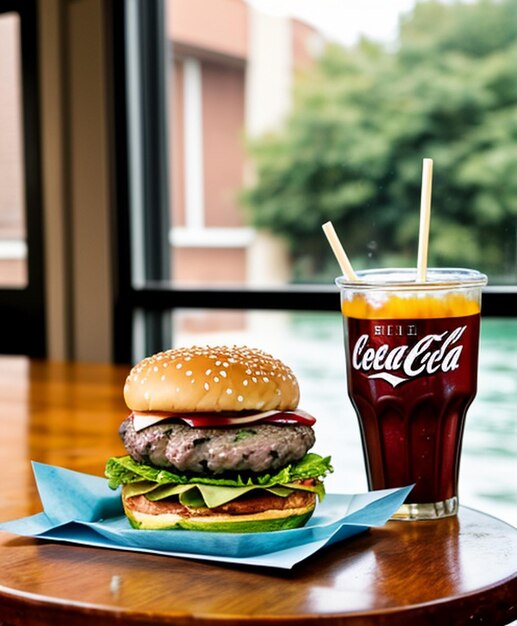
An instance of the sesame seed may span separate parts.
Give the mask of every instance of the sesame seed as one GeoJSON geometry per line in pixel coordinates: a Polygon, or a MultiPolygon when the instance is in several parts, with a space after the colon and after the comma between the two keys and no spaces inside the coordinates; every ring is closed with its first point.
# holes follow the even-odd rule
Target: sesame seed
{"type": "Polygon", "coordinates": [[[227,368],[229,367],[229,363],[227,362],[223,362],[223,367],[227,368]]]}
{"type": "Polygon", "coordinates": [[[204,384],[204,388],[207,392],[209,389],[209,385],[206,381],[204,384]]]}
{"type": "Polygon", "coordinates": [[[154,366],[153,369],[154,372],[158,372],[158,367],[156,366],[154,366]]]}
{"type": "Polygon", "coordinates": [[[252,378],[252,382],[257,383],[257,378],[253,376],[252,378]]]}
{"type": "Polygon", "coordinates": [[[243,386],[248,386],[248,384],[249,384],[247,379],[244,379],[243,382],[243,386]]]}
{"type": "Polygon", "coordinates": [[[208,377],[211,373],[212,371],[210,368],[206,370],[205,373],[208,377]]]}
{"type": "Polygon", "coordinates": [[[269,378],[266,376],[264,376],[263,379],[264,382],[267,383],[269,382],[269,378]]]}
{"type": "Polygon", "coordinates": [[[214,382],[217,383],[219,382],[219,379],[216,375],[213,379],[214,382]]]}
{"type": "Polygon", "coordinates": [[[161,377],[161,381],[165,381],[166,379],[165,375],[162,375],[161,377]]]}
{"type": "Polygon", "coordinates": [[[176,366],[177,369],[181,369],[183,366],[183,364],[182,363],[178,363],[176,366]]]}
{"type": "Polygon", "coordinates": [[[188,377],[192,376],[192,370],[187,370],[185,373],[186,376],[188,377]]]}
{"type": "Polygon", "coordinates": [[[224,378],[228,377],[227,376],[227,375],[226,371],[222,370],[221,372],[220,370],[220,375],[224,378]]]}
{"type": "Polygon", "coordinates": [[[220,366],[221,365],[221,361],[219,360],[218,359],[215,363],[216,366],[220,366]]]}
{"type": "Polygon", "coordinates": [[[234,392],[233,391],[231,388],[227,388],[226,390],[226,394],[229,395],[230,395],[234,392]]]}
{"type": "Polygon", "coordinates": [[[239,395],[237,399],[239,402],[243,402],[244,399],[242,395],[239,395]]]}

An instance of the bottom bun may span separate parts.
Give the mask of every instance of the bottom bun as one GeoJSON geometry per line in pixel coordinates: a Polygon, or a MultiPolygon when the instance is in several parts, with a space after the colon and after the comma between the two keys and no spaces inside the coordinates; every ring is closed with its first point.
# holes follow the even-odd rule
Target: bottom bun
{"type": "Polygon", "coordinates": [[[133,506],[123,497],[124,511],[132,527],[136,529],[149,530],[160,530],[177,529],[201,531],[246,533],[265,532],[297,528],[305,525],[312,515],[316,504],[315,496],[306,506],[296,508],[274,509],[253,513],[234,515],[223,513],[205,514],[197,516],[190,511],[188,516],[177,513],[151,513],[140,511],[133,506]]]}

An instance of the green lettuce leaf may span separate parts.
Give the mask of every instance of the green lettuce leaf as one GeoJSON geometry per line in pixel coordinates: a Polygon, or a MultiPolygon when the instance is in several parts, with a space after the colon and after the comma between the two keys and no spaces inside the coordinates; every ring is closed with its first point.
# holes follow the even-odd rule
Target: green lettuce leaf
{"type": "MultiPolygon", "coordinates": [[[[206,506],[210,508],[214,508],[220,506],[238,498],[254,490],[264,490],[263,487],[254,486],[242,487],[230,487],[199,484],[186,486],[188,490],[183,492],[179,498],[181,503],[190,506],[206,506]],[[200,504],[197,502],[200,498],[200,504]]],[[[146,495],[150,500],[155,501],[175,494],[172,486],[167,489],[160,487],[156,490],[146,495]],[[155,491],[159,491],[158,495],[155,491]]],[[[282,498],[288,495],[294,490],[281,491],[282,498]]],[[[275,487],[266,490],[275,493],[275,487]]],[[[277,493],[274,495],[281,495],[277,493]]],[[[179,487],[185,487],[184,485],[179,487]]]]}
{"type": "Polygon", "coordinates": [[[145,494],[149,500],[154,501],[176,496],[183,505],[194,507],[206,506],[210,508],[220,506],[256,489],[262,489],[279,496],[286,497],[295,490],[303,490],[315,493],[320,501],[324,498],[325,492],[321,479],[332,470],[329,457],[324,458],[314,453],[308,453],[300,462],[289,465],[275,473],[249,474],[229,473],[217,476],[209,476],[179,473],[135,462],[130,456],[114,457],[108,460],[105,472],[110,488],[115,489],[121,485],[125,485],[127,497],[145,494]],[[308,479],[315,479],[315,484],[301,484],[308,479]]]}
{"type": "Polygon", "coordinates": [[[270,487],[265,487],[257,485],[252,485],[244,487],[235,487],[201,484],[169,484],[161,485],[148,481],[138,481],[125,486],[125,495],[129,497],[144,495],[151,501],[157,501],[171,497],[177,497],[182,505],[193,507],[205,507],[214,508],[227,503],[255,490],[262,490],[281,497],[286,497],[296,490],[308,491],[316,494],[320,500],[324,498],[324,487],[319,481],[314,485],[302,485],[297,483],[286,486],[277,485],[270,487]]]}
{"type": "Polygon", "coordinates": [[[105,474],[108,479],[110,488],[115,489],[120,485],[144,481],[150,481],[159,485],[174,484],[200,484],[233,487],[257,486],[268,487],[287,484],[312,478],[316,479],[321,478],[333,471],[330,462],[330,457],[323,457],[314,453],[308,453],[298,462],[287,466],[275,473],[251,474],[228,473],[215,476],[210,476],[180,473],[135,462],[129,455],[109,458],[106,466],[105,474]]]}

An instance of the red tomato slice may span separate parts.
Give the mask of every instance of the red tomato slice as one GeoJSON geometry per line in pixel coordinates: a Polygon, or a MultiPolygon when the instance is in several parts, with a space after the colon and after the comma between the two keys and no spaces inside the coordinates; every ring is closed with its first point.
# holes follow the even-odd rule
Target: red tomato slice
{"type": "Polygon", "coordinates": [[[237,426],[246,424],[250,425],[259,423],[288,424],[302,424],[312,426],[316,421],[316,419],[303,411],[289,411],[281,412],[275,411],[262,414],[249,415],[244,417],[232,417],[222,416],[217,414],[178,416],[179,419],[193,427],[224,426],[237,426]]]}

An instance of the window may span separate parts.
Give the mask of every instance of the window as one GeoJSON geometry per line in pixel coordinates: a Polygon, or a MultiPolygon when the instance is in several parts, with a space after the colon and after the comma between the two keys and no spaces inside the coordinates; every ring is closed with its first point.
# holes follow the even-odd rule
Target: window
{"type": "MultiPolygon", "coordinates": [[[[118,269],[117,359],[134,360],[173,344],[244,341],[268,347],[298,370],[314,412],[325,417],[346,413],[347,423],[355,424],[346,396],[344,366],[339,357],[342,344],[338,294],[331,281],[338,269],[319,228],[328,217],[341,226],[340,233],[356,267],[415,263],[422,156],[435,159],[430,263],[475,265],[489,273],[490,283],[484,292],[480,387],[465,439],[464,470],[477,478],[465,482],[466,501],[515,520],[515,488],[503,477],[515,475],[514,461],[508,459],[517,442],[508,407],[515,405],[515,373],[500,338],[515,336],[517,313],[517,247],[512,168],[515,163],[515,94],[512,2],[434,3],[399,3],[400,12],[374,18],[371,3],[363,2],[368,25],[393,24],[392,38],[386,45],[354,40],[337,47],[331,29],[278,11],[279,3],[237,0],[166,0],[149,3],[127,0],[114,23],[116,49],[125,66],[116,65],[119,226],[123,262],[118,269]],[[453,23],[456,30],[434,28],[437,39],[422,37],[430,21],[435,24],[453,23]],[[393,45],[398,18],[403,28],[404,42],[393,45]],[[503,37],[495,45],[488,23],[503,37]],[[124,206],[131,206],[131,218],[126,220],[124,206]],[[349,207],[343,222],[341,207],[349,207]]],[[[359,437],[351,424],[344,444],[362,475],[359,437]]],[[[359,15],[340,12],[334,22],[347,25],[359,15]]],[[[329,443],[340,460],[345,456],[337,441],[329,443]]],[[[341,12],[351,11],[349,3],[338,3],[341,12]]],[[[349,479],[359,488],[359,473],[349,479]]]]}
{"type": "Polygon", "coordinates": [[[129,42],[116,112],[121,133],[128,129],[130,159],[120,180],[130,180],[127,199],[131,207],[130,244],[134,261],[124,294],[138,313],[140,355],[170,342],[171,324],[158,313],[181,307],[200,309],[240,309],[336,310],[337,295],[332,283],[338,268],[319,227],[324,220],[333,218],[356,267],[415,264],[422,150],[430,150],[435,161],[429,265],[474,266],[490,274],[484,300],[484,315],[513,316],[517,308],[517,250],[512,169],[515,95],[511,90],[512,20],[506,19],[511,2],[431,7],[405,2],[374,19],[365,4],[364,13],[347,14],[347,6],[335,8],[340,23],[357,22],[356,30],[386,43],[359,42],[345,29],[346,40],[339,42],[329,16],[281,13],[265,0],[166,1],[153,3],[126,2],[118,42],[129,42]],[[488,18],[498,32],[497,40],[483,38],[472,48],[469,28],[481,33],[488,18]],[[429,64],[427,78],[408,70],[423,63],[429,50],[440,52],[438,65],[429,64]],[[425,22],[431,17],[444,27],[431,42],[423,36],[425,22]],[[482,58],[487,77],[470,71],[482,58]],[[127,95],[127,119],[120,115],[127,95]],[[510,136],[507,145],[498,141],[505,133],[510,136]],[[396,35],[397,20],[401,20],[401,35],[396,35]]]}
{"type": "Polygon", "coordinates": [[[42,213],[40,191],[40,168],[37,55],[36,50],[36,4],[32,1],[21,3],[11,0],[0,0],[0,78],[2,86],[0,93],[0,220],[0,325],[3,330],[0,340],[0,352],[6,354],[19,353],[36,356],[44,356],[46,351],[42,213]]]}
{"type": "Polygon", "coordinates": [[[23,177],[23,124],[22,119],[20,18],[18,13],[9,13],[0,14],[0,74],[3,86],[0,96],[0,134],[3,139],[0,145],[0,170],[1,174],[0,195],[0,286],[23,287],[27,284],[26,245],[26,234],[24,209],[25,203],[23,177]]]}

